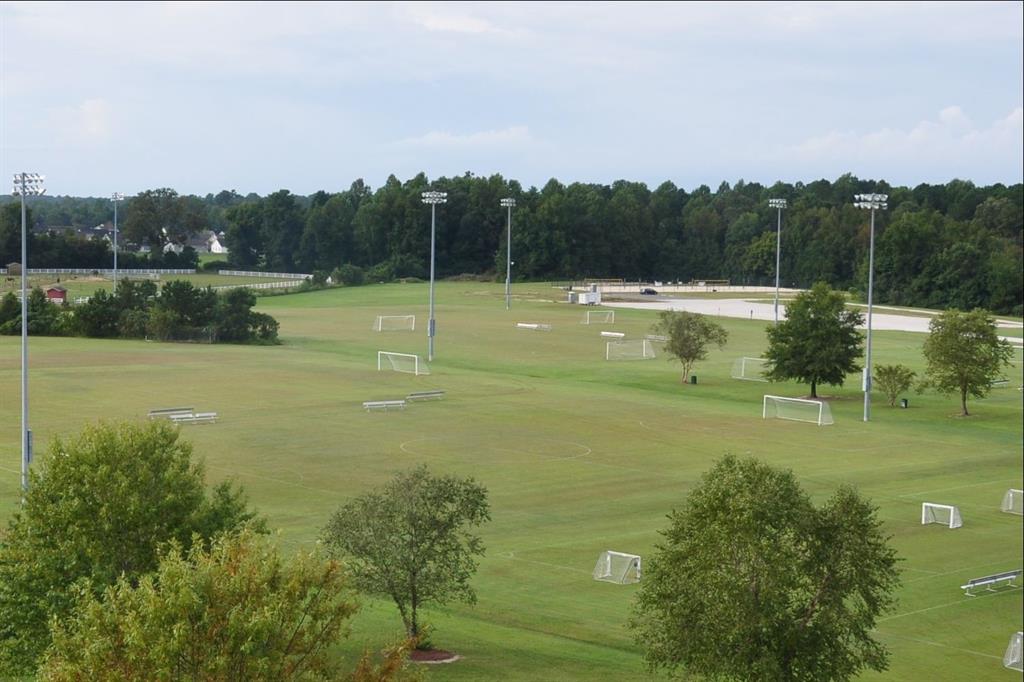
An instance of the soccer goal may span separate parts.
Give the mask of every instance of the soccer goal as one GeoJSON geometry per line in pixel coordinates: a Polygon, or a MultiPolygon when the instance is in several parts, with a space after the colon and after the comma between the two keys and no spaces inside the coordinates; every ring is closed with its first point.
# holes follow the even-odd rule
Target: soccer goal
{"type": "Polygon", "coordinates": [[[947,526],[951,529],[959,528],[963,525],[960,511],[957,506],[931,503],[926,502],[922,504],[921,525],[934,524],[939,524],[947,526]]]}
{"type": "Polygon", "coordinates": [[[734,361],[730,376],[734,379],[754,381],[766,382],[769,380],[764,376],[764,372],[767,367],[767,360],[762,358],[742,357],[734,361]]]}
{"type": "Polygon", "coordinates": [[[603,551],[599,557],[593,572],[594,580],[609,582],[617,584],[627,584],[639,582],[641,577],[641,556],[612,551],[603,551]]]}
{"type": "Polygon", "coordinates": [[[380,315],[376,317],[373,330],[378,332],[389,331],[415,331],[415,315],[380,315]]]}
{"type": "Polygon", "coordinates": [[[418,375],[426,375],[430,374],[428,367],[417,355],[393,352],[379,351],[377,355],[377,371],[390,370],[418,375]]]}
{"type": "Polygon", "coordinates": [[[655,358],[654,348],[651,342],[645,338],[638,340],[629,340],[611,341],[606,343],[606,360],[643,360],[655,358]]]}
{"type": "Polygon", "coordinates": [[[1024,646],[1024,633],[1019,631],[1011,635],[1010,641],[1003,658],[1003,663],[1006,668],[1018,671],[1024,671],[1024,661],[1022,657],[1024,646]]]}
{"type": "Polygon", "coordinates": [[[1021,499],[1024,497],[1024,490],[1014,489],[1009,489],[1004,495],[1001,505],[1001,511],[1008,513],[1019,515],[1024,515],[1024,500],[1021,499]]]}
{"type": "Polygon", "coordinates": [[[763,395],[763,419],[775,418],[816,424],[820,426],[834,424],[829,405],[823,401],[792,398],[769,395],[763,395]]]}
{"type": "Polygon", "coordinates": [[[595,324],[613,324],[615,320],[615,312],[612,310],[587,310],[581,323],[586,325],[595,324]]]}

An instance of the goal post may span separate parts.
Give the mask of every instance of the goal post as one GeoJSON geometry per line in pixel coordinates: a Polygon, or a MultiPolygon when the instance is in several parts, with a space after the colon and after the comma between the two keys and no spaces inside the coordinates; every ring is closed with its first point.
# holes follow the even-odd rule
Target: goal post
{"type": "Polygon", "coordinates": [[[1002,512],[1018,515],[1024,515],[1024,490],[1016,489],[1009,489],[1004,495],[1000,508],[1002,512]]]}
{"type": "Polygon", "coordinates": [[[389,331],[415,331],[415,315],[378,315],[374,323],[373,330],[378,332],[389,331]]]}
{"type": "Polygon", "coordinates": [[[1020,671],[1024,671],[1024,632],[1019,631],[1012,634],[1003,658],[1004,667],[1013,670],[1020,671]]]}
{"type": "Polygon", "coordinates": [[[377,367],[378,371],[389,370],[417,375],[426,375],[430,374],[429,369],[426,364],[417,355],[411,354],[382,351],[378,351],[377,358],[377,367]]]}
{"type": "Polygon", "coordinates": [[[589,310],[585,312],[582,324],[588,325],[595,324],[613,324],[615,321],[615,310],[589,310]]]}
{"type": "Polygon", "coordinates": [[[834,424],[829,406],[825,401],[793,398],[769,395],[764,395],[763,402],[762,419],[768,419],[772,418],[810,423],[821,426],[834,424]]]}
{"type": "Polygon", "coordinates": [[[926,502],[922,504],[921,521],[921,525],[936,524],[944,525],[951,529],[960,528],[963,524],[961,514],[959,508],[953,505],[938,504],[926,502]]]}
{"type": "Polygon", "coordinates": [[[629,584],[639,582],[641,577],[641,556],[613,551],[603,551],[599,557],[593,572],[593,578],[598,581],[609,582],[617,584],[629,584]]]}
{"type": "Polygon", "coordinates": [[[638,360],[655,359],[655,354],[653,345],[649,339],[640,339],[638,340],[623,340],[606,342],[606,360],[638,360]]]}
{"type": "Polygon", "coordinates": [[[742,357],[734,361],[731,372],[731,378],[735,379],[753,381],[768,382],[768,379],[764,377],[764,372],[767,366],[767,359],[762,358],[742,357]]]}

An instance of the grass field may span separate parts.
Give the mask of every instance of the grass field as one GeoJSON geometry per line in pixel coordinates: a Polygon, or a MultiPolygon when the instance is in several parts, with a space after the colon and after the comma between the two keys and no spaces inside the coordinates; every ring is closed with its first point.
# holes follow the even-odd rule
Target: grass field
{"type": "MultiPolygon", "coordinates": [[[[283,345],[274,347],[217,346],[35,337],[31,342],[32,423],[40,455],[46,442],[99,418],[144,418],[148,409],[182,405],[221,413],[220,424],[182,428],[207,466],[210,481],[236,477],[276,529],[285,550],[308,545],[341,501],[388,480],[395,471],[425,461],[434,471],[474,476],[489,488],[493,519],[484,531],[488,551],[475,580],[480,603],[429,610],[434,644],[465,656],[455,665],[432,667],[428,677],[440,680],[628,680],[649,678],[625,624],[636,587],[593,582],[589,573],[602,549],[649,555],[667,519],[702,472],[727,451],[792,469],[817,500],[826,499],[840,482],[854,484],[877,504],[902,559],[903,581],[898,608],[881,620],[877,635],[892,651],[891,669],[881,677],[892,680],[1003,680],[1014,678],[1000,660],[1011,633],[1022,628],[1022,589],[964,597],[959,586],[972,577],[1022,567],[1022,518],[998,512],[1004,491],[1022,487],[1022,365],[1013,367],[1010,386],[971,404],[974,417],[958,419],[956,398],[910,394],[910,409],[893,409],[876,393],[872,422],[862,423],[858,377],[830,394],[834,427],[760,419],[763,393],[800,397],[807,387],[730,380],[729,369],[735,357],[759,355],[765,344],[764,322],[721,319],[731,336],[727,348],[697,366],[698,385],[681,385],[678,365],[664,360],[605,362],[600,330],[614,329],[634,336],[648,332],[654,313],[618,309],[614,326],[582,326],[583,309],[552,301],[557,293],[542,285],[516,285],[512,311],[504,311],[502,285],[442,282],[437,288],[436,357],[428,377],[375,371],[378,349],[426,355],[426,284],[394,284],[261,299],[257,307],[280,320],[283,345]],[[446,400],[412,405],[403,412],[365,413],[360,402],[435,388],[447,391],[446,400]],[[961,530],[918,525],[921,501],[957,504],[965,519],[961,530]],[[416,332],[371,332],[376,314],[417,314],[416,332]],[[548,333],[514,329],[516,321],[552,324],[548,333]]],[[[0,337],[0,518],[14,510],[18,498],[19,340],[0,337]]],[[[368,599],[340,653],[346,656],[394,640],[402,627],[392,604],[368,599]]],[[[875,332],[874,361],[923,368],[921,333],[875,332]]]]}

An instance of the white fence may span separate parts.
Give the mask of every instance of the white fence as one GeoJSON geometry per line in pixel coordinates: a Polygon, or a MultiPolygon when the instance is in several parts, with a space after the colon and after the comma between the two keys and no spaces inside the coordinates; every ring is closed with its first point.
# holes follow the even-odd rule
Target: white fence
{"type": "Polygon", "coordinates": [[[255,277],[281,279],[294,279],[303,280],[312,278],[312,274],[294,273],[283,273],[269,272],[247,271],[220,270],[218,274],[233,276],[255,277]]]}
{"type": "Polygon", "coordinates": [[[291,281],[273,282],[266,282],[255,284],[242,284],[214,286],[213,289],[217,291],[240,288],[261,289],[270,289],[293,288],[302,285],[304,280],[289,280],[291,281]]]}
{"type": "MultiPolygon", "coordinates": [[[[40,269],[30,268],[26,271],[28,275],[59,274],[82,274],[87,275],[96,274],[106,276],[112,276],[114,271],[110,269],[88,268],[44,268],[40,269]]],[[[181,275],[196,274],[196,269],[134,269],[118,268],[118,274],[126,276],[139,275],[157,275],[168,274],[181,275]]],[[[0,268],[0,274],[8,274],[7,268],[0,268]]]]}

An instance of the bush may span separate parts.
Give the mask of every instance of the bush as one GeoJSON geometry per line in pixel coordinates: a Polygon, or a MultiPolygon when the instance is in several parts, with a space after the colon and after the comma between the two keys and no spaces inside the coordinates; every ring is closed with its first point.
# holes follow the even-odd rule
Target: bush
{"type": "Polygon", "coordinates": [[[226,260],[211,260],[201,265],[200,268],[203,272],[218,272],[223,269],[232,269],[232,266],[226,260]]]}
{"type": "Polygon", "coordinates": [[[333,271],[332,276],[333,280],[346,286],[359,286],[364,284],[366,280],[366,276],[363,269],[350,263],[347,263],[340,266],[333,271]]]}
{"type": "Polygon", "coordinates": [[[366,274],[366,280],[370,282],[378,282],[382,283],[394,280],[394,272],[389,262],[383,262],[371,267],[366,274]]]}

